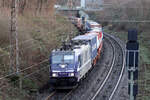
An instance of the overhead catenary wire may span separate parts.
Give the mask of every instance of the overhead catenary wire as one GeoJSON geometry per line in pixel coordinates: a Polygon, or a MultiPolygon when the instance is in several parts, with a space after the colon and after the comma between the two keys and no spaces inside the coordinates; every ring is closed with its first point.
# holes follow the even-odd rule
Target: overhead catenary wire
{"type": "MultiPolygon", "coordinates": [[[[4,76],[0,78],[0,80],[4,78],[8,77],[12,75],[15,75],[17,73],[15,72],[4,76]]],[[[32,66],[19,71],[20,72],[24,71],[31,68],[35,66],[35,65],[32,66]]],[[[33,46],[29,47],[30,48],[33,46]]],[[[62,29],[61,27],[60,29],[62,29]]],[[[38,65],[37,63],[36,65],[38,65]]],[[[57,31],[57,30],[56,29],[56,31],[57,31]]],[[[32,38],[32,40],[33,40],[33,39],[32,38]]],[[[26,41],[25,40],[25,42],[26,42],[26,41]]],[[[48,59],[47,60],[48,62],[48,59]]],[[[40,64],[40,63],[39,62],[39,64],[40,64]]]]}
{"type": "MultiPolygon", "coordinates": [[[[36,49],[42,46],[40,45],[38,46],[34,45],[26,48],[25,49],[33,48],[33,46],[35,50],[36,49]]],[[[2,63],[1,62],[0,67],[3,66],[4,66],[8,65],[6,66],[10,65],[8,64],[4,65],[6,64],[2,63]]],[[[35,57],[37,58],[41,56],[42,55],[38,55],[38,56],[35,57]]],[[[21,50],[20,48],[20,51],[21,52],[24,52],[22,51],[21,50]]],[[[22,56],[22,54],[19,55],[22,56]]],[[[24,50],[24,49],[23,48],[23,50],[24,50]]]]}
{"type": "MultiPolygon", "coordinates": [[[[44,70],[50,67],[49,66],[49,65],[45,67],[34,71],[33,72],[28,74],[22,77],[24,78],[21,79],[24,79],[31,76],[32,75],[39,72],[44,70]]],[[[8,86],[7,85],[9,85],[9,84],[5,85],[2,85],[2,87],[0,87],[0,90],[8,86]]],[[[20,80],[16,80],[10,83],[15,83],[20,80]]]]}
{"type": "MultiPolygon", "coordinates": [[[[140,21],[128,20],[118,20],[114,21],[112,20],[108,20],[111,22],[143,22],[144,23],[149,21],[140,21]]],[[[107,20],[103,20],[101,21],[105,21],[107,20]]]]}
{"type": "Polygon", "coordinates": [[[49,64],[48,66],[42,68],[31,73],[26,75],[26,76],[23,77],[26,78],[42,70],[49,68],[49,64]]]}
{"type": "MultiPolygon", "coordinates": [[[[28,67],[21,70],[19,70],[19,74],[20,73],[27,70],[39,65],[48,61],[50,59],[46,59],[37,64],[32,65],[28,67]]],[[[13,73],[5,75],[6,76],[0,77],[0,81],[1,80],[10,76],[18,74],[16,73],[18,72],[13,72],[13,73]]]]}

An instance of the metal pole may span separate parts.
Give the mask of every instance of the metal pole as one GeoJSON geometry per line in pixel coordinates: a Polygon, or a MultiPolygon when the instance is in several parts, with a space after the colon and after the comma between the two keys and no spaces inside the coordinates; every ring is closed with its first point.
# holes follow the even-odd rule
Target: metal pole
{"type": "Polygon", "coordinates": [[[134,78],[134,72],[139,69],[135,68],[137,67],[136,64],[136,53],[140,51],[137,50],[128,50],[127,53],[127,57],[128,57],[127,61],[127,65],[129,65],[129,53],[133,53],[134,55],[133,54],[134,58],[133,66],[130,66],[130,69],[129,66],[127,66],[128,70],[128,72],[129,70],[131,74],[130,75],[130,82],[129,80],[130,87],[130,91],[129,89],[130,93],[130,100],[136,100],[134,92],[136,92],[134,90],[135,86],[134,88],[135,83],[134,78]]]}
{"type": "Polygon", "coordinates": [[[17,23],[18,13],[18,2],[20,1],[16,0],[15,0],[16,8],[16,67],[17,73],[19,76],[20,81],[19,82],[19,86],[21,90],[22,88],[22,77],[21,73],[19,73],[20,64],[19,59],[19,45],[18,34],[17,29],[18,31],[17,27],[17,23]]]}
{"type": "Polygon", "coordinates": [[[12,0],[11,5],[11,25],[10,40],[10,73],[14,72],[15,70],[15,58],[14,60],[15,54],[15,48],[16,50],[15,46],[16,40],[15,41],[16,33],[16,29],[17,31],[16,26],[16,22],[17,24],[16,17],[16,0],[12,0]]]}
{"type": "Polygon", "coordinates": [[[131,77],[130,86],[131,86],[130,91],[131,95],[130,93],[130,100],[134,100],[133,91],[134,82],[133,77],[133,71],[131,71],[131,77]]]}
{"type": "Polygon", "coordinates": [[[11,7],[11,25],[10,40],[10,67],[11,73],[13,71],[14,72],[15,67],[14,69],[15,63],[16,61],[16,72],[19,76],[20,80],[20,86],[19,86],[21,90],[22,86],[22,82],[19,71],[20,64],[19,61],[19,49],[18,38],[17,25],[17,21],[18,7],[18,0],[12,0],[11,7]],[[16,59],[13,58],[16,56],[16,59]],[[15,45],[17,46],[14,46],[15,45]]]}
{"type": "Polygon", "coordinates": [[[16,44],[16,68],[18,75],[19,73],[19,64],[20,66],[19,61],[19,51],[18,38],[17,25],[17,20],[18,6],[18,0],[15,0],[15,2],[16,14],[15,13],[16,17],[15,20],[16,18],[16,26],[15,24],[16,30],[15,34],[16,44]]]}
{"type": "Polygon", "coordinates": [[[138,79],[138,60],[139,48],[139,44],[137,40],[137,31],[136,29],[132,29],[128,31],[128,40],[126,48],[127,50],[127,54],[128,52],[127,57],[127,65],[128,71],[129,75],[128,73],[129,79],[129,91],[128,89],[129,95],[129,99],[131,100],[135,100],[136,98],[137,93],[138,95],[138,87],[136,79],[137,81],[138,79]]]}

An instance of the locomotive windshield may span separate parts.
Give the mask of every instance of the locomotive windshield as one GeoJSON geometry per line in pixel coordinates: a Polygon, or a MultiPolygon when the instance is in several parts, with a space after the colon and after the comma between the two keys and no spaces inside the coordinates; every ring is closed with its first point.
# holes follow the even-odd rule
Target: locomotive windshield
{"type": "Polygon", "coordinates": [[[74,62],[74,55],[53,55],[52,58],[52,64],[58,64],[65,63],[69,64],[74,62]]]}
{"type": "Polygon", "coordinates": [[[61,63],[63,60],[63,55],[53,55],[52,58],[52,63],[55,64],[61,63]]]}
{"type": "Polygon", "coordinates": [[[73,63],[74,59],[74,56],[72,55],[64,55],[64,63],[73,63]]]}

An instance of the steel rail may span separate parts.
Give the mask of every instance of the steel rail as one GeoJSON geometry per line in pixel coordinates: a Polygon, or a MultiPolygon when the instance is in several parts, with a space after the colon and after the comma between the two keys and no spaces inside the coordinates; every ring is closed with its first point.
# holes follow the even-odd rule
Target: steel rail
{"type": "MultiPolygon", "coordinates": [[[[20,72],[22,72],[32,68],[39,65],[45,63],[46,61],[47,63],[49,59],[46,59],[37,64],[32,65],[19,71],[20,72]]],[[[1,76],[0,79],[1,80],[10,76],[17,74],[17,72],[13,72],[15,73],[8,74],[4,76],[1,76]]]]}
{"type": "MultiPolygon", "coordinates": [[[[95,99],[104,86],[110,75],[114,66],[115,60],[116,59],[115,54],[115,48],[111,41],[108,39],[107,39],[111,44],[113,48],[113,53],[114,55],[111,67],[105,79],[102,84],[99,88],[95,94],[92,98],[91,100],[95,100],[95,99]]],[[[105,36],[105,38],[106,38],[106,37],[105,36]]]]}
{"type": "MultiPolygon", "coordinates": [[[[76,87],[72,89],[72,90],[67,93],[66,92],[66,96],[65,94],[61,100],[66,100],[67,97],[76,89],[77,85],[76,86],[76,87]]],[[[48,100],[58,92],[55,91],[51,93],[49,94],[51,95],[47,96],[48,97],[44,100],[48,100]]]]}
{"type": "Polygon", "coordinates": [[[56,91],[53,92],[49,95],[48,96],[45,100],[49,100],[52,96],[56,94],[56,91]]]}
{"type": "Polygon", "coordinates": [[[74,88],[63,97],[62,100],[66,100],[67,97],[79,86],[77,85],[76,84],[75,88],[74,88]]]}
{"type": "MultiPolygon", "coordinates": [[[[105,79],[100,87],[97,91],[96,93],[91,100],[95,100],[95,99],[104,86],[107,81],[108,80],[111,73],[113,69],[115,62],[116,57],[115,54],[115,47],[113,43],[107,38],[107,40],[111,43],[113,50],[113,55],[114,53],[112,64],[110,69],[105,79]]],[[[62,100],[66,100],[66,99],[74,90],[75,89],[72,90],[63,97],[62,100]]],[[[53,94],[53,92],[44,100],[49,100],[50,98],[56,94],[56,90],[53,94]]],[[[120,80],[121,80],[121,79],[120,78],[120,80]]],[[[112,94],[112,96],[113,96],[113,95],[112,94]]]]}
{"type": "Polygon", "coordinates": [[[123,75],[125,68],[125,55],[124,50],[120,43],[115,39],[113,38],[115,37],[110,36],[110,35],[105,33],[106,35],[110,37],[115,41],[116,41],[116,43],[120,46],[123,56],[123,64],[121,72],[119,78],[115,87],[109,98],[109,100],[112,100],[115,93],[120,83],[123,76],[123,75]]]}

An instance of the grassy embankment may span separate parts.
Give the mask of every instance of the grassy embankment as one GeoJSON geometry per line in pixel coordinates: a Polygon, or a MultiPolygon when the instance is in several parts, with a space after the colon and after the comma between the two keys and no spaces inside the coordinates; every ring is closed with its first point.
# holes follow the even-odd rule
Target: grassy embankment
{"type": "MultiPolygon", "coordinates": [[[[33,65],[35,65],[43,61],[44,60],[49,58],[49,53],[50,55],[51,50],[61,45],[61,41],[65,40],[72,30],[74,33],[72,34],[77,34],[77,29],[64,17],[58,14],[55,15],[57,16],[53,16],[38,14],[38,16],[33,16],[26,14],[23,15],[19,15],[18,18],[18,31],[19,37],[20,61],[21,65],[20,69],[23,69],[33,65]]],[[[34,98],[32,94],[33,91],[37,91],[39,87],[40,87],[48,81],[48,75],[49,77],[48,68],[47,66],[46,70],[43,70],[36,73],[28,77],[23,79],[23,90],[20,91],[18,87],[19,86],[17,81],[19,79],[16,77],[10,78],[6,78],[2,79],[0,83],[0,87],[7,86],[1,89],[0,90],[0,100],[30,100],[34,98]]],[[[0,19],[0,54],[5,55],[0,58],[0,77],[9,74],[9,48],[6,47],[9,47],[10,22],[9,17],[10,19],[10,12],[7,8],[7,11],[3,12],[1,10],[0,19]]],[[[42,68],[48,65],[48,63],[44,64],[40,64],[21,73],[24,76],[42,68]]]]}

